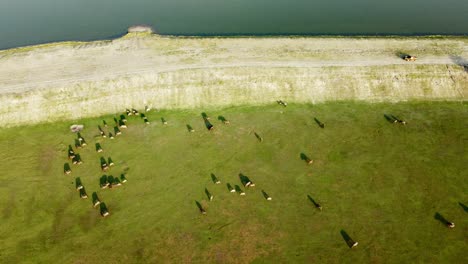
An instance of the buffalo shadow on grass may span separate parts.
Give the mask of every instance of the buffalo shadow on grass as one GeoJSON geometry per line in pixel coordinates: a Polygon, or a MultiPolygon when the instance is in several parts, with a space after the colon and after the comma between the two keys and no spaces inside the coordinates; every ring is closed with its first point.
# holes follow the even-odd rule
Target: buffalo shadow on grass
{"type": "Polygon", "coordinates": [[[99,204],[100,212],[101,216],[105,217],[106,216],[109,214],[107,206],[104,202],[102,202],[99,204]]]}
{"type": "Polygon", "coordinates": [[[220,115],[219,117],[218,115],[218,120],[219,120],[224,123],[227,123],[228,121],[225,117],[220,115]]]}
{"type": "Polygon", "coordinates": [[[251,184],[252,184],[251,180],[248,178],[250,177],[248,177],[242,173],[239,173],[239,178],[243,186],[244,185],[246,187],[247,187],[251,184]]]}
{"type": "Polygon", "coordinates": [[[384,114],[384,117],[388,122],[393,123],[397,122],[397,121],[393,116],[393,115],[384,114]]]}
{"type": "Polygon", "coordinates": [[[101,145],[99,144],[101,143],[95,143],[95,150],[98,152],[102,152],[103,150],[101,145]]]}
{"type": "Polygon", "coordinates": [[[64,163],[64,173],[67,174],[71,173],[71,168],[69,164],[70,163],[64,163]]]}
{"type": "Polygon", "coordinates": [[[220,181],[216,176],[215,174],[211,173],[211,178],[214,184],[219,184],[220,182],[220,181]]]}
{"type": "Polygon", "coordinates": [[[108,176],[107,177],[107,182],[111,185],[115,183],[117,178],[113,177],[115,176],[110,175],[108,176]]]}
{"type": "Polygon", "coordinates": [[[105,164],[107,167],[107,163],[105,158],[104,157],[100,157],[100,164],[102,168],[105,164]]]}
{"type": "Polygon", "coordinates": [[[108,186],[109,185],[108,180],[107,174],[106,176],[105,174],[101,176],[99,180],[100,187],[103,188],[104,186],[104,188],[108,186]]]}
{"type": "Polygon", "coordinates": [[[324,128],[325,125],[319,120],[318,119],[314,117],[314,120],[320,128],[324,128]]]}
{"type": "Polygon", "coordinates": [[[186,124],[186,129],[187,127],[188,132],[194,132],[194,130],[192,126],[188,124],[186,124]]]}
{"type": "Polygon", "coordinates": [[[196,201],[195,202],[195,203],[200,212],[200,213],[205,214],[206,214],[206,211],[203,207],[200,202],[196,201]]]}
{"type": "Polygon", "coordinates": [[[318,203],[309,195],[307,195],[308,198],[317,209],[322,210],[322,206],[318,203]]]}
{"type": "Polygon", "coordinates": [[[357,246],[358,243],[351,238],[345,230],[341,230],[340,233],[343,238],[348,246],[349,248],[353,248],[353,247],[357,246]]]}
{"type": "Polygon", "coordinates": [[[211,131],[212,129],[213,131],[214,127],[209,120],[209,118],[206,113],[202,112],[204,113],[201,114],[204,121],[204,123],[207,129],[211,131]]]}
{"type": "Polygon", "coordinates": [[[313,162],[312,159],[309,158],[306,154],[302,152],[301,154],[300,152],[300,159],[307,163],[307,164],[311,164],[313,162]]]}
{"type": "Polygon", "coordinates": [[[254,134],[258,141],[261,142],[263,141],[263,139],[258,133],[254,132],[254,134]]]}
{"type": "Polygon", "coordinates": [[[92,195],[92,203],[94,207],[95,207],[100,204],[101,201],[100,200],[97,194],[97,192],[93,192],[92,195]]]}
{"type": "Polygon", "coordinates": [[[261,190],[263,197],[267,200],[271,200],[271,197],[263,190],[261,190]]]}
{"type": "Polygon", "coordinates": [[[75,146],[75,148],[81,148],[82,146],[81,147],[81,142],[77,139],[74,140],[75,146]]]}
{"type": "Polygon", "coordinates": [[[434,216],[434,218],[442,223],[446,226],[450,227],[453,223],[448,220],[438,212],[436,212],[434,216]]]}
{"type": "Polygon", "coordinates": [[[84,199],[88,198],[88,196],[84,187],[80,189],[79,188],[79,192],[80,198],[84,199]]]}
{"type": "Polygon", "coordinates": [[[207,188],[205,188],[205,193],[209,201],[210,199],[210,202],[213,198],[213,195],[211,194],[207,188]]]}
{"type": "Polygon", "coordinates": [[[458,204],[461,206],[464,211],[468,213],[468,206],[467,206],[464,204],[460,202],[458,204]]]}
{"type": "Polygon", "coordinates": [[[83,185],[80,177],[76,177],[75,180],[75,188],[78,190],[83,188],[83,185]]]}
{"type": "Polygon", "coordinates": [[[241,189],[239,185],[235,185],[234,189],[235,187],[235,192],[239,193],[240,194],[244,193],[245,195],[245,192],[241,189]]]}

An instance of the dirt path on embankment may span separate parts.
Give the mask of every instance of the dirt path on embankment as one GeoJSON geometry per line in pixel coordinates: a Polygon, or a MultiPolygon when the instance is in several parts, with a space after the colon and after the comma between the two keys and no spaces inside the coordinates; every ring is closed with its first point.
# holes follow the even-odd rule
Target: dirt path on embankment
{"type": "Polygon", "coordinates": [[[300,102],[317,102],[331,100],[349,100],[394,101],[416,99],[439,100],[465,100],[467,92],[467,74],[462,65],[468,56],[468,38],[181,38],[142,34],[131,34],[120,39],[85,43],[69,43],[44,45],[0,51],[0,122],[12,125],[49,120],[77,118],[114,112],[125,107],[141,107],[148,104],[163,108],[184,108],[232,105],[249,103],[258,104],[273,101],[279,97],[300,102]],[[400,53],[408,53],[419,57],[416,62],[405,62],[399,57],[400,53]]]}

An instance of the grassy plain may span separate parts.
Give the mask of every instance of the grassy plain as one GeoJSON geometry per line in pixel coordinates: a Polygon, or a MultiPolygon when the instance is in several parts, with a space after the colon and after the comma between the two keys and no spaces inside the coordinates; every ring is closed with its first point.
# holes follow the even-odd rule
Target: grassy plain
{"type": "Polygon", "coordinates": [[[67,129],[72,122],[64,122],[0,129],[0,159],[2,163],[0,177],[0,263],[463,263],[467,262],[467,213],[459,203],[468,205],[466,173],[467,169],[468,112],[466,103],[450,102],[378,104],[342,102],[312,105],[294,104],[283,107],[276,104],[254,107],[246,106],[188,110],[152,111],[147,114],[152,124],[146,126],[140,118],[128,117],[129,128],[114,140],[99,138],[97,127],[103,119],[113,125],[112,116],[74,121],[86,125],[82,134],[89,145],[78,151],[85,163],[72,166],[72,175],[63,175],[63,166],[68,160],[66,156],[67,147],[77,137],[67,129]],[[128,182],[120,188],[100,190],[100,156],[112,158],[116,164],[108,173],[117,176],[126,170],[128,182]],[[80,199],[74,184],[75,177],[80,177],[89,196],[95,191],[108,206],[111,216],[102,219],[89,200],[80,199]],[[238,173],[246,174],[257,186],[246,189],[245,197],[229,192],[225,184],[240,185],[238,173]],[[339,233],[343,229],[360,244],[355,249],[349,249],[339,233]],[[385,112],[407,120],[406,126],[389,123],[384,117],[385,112]],[[433,217],[438,212],[457,225],[450,230],[433,217]],[[206,112],[215,127],[214,131],[207,131],[201,117],[201,112],[206,112]],[[323,206],[323,211],[318,211],[308,199],[308,194],[323,206]],[[299,156],[303,152],[315,161],[308,166],[299,156]],[[214,184],[210,177],[211,172],[221,180],[221,185],[214,184]],[[194,201],[200,202],[207,212],[201,215],[194,201]],[[216,118],[223,115],[232,124],[224,125],[216,118]],[[94,143],[101,143],[104,153],[96,153],[94,143]],[[215,197],[209,202],[204,192],[206,187],[215,197]],[[260,190],[265,190],[273,199],[267,202],[260,190]],[[314,121],[314,116],[326,125],[322,130],[314,121]],[[264,138],[263,143],[256,140],[254,131],[264,138]],[[187,123],[196,130],[192,134],[186,130],[187,123]],[[159,118],[165,118],[169,123],[164,126],[159,118]]]}

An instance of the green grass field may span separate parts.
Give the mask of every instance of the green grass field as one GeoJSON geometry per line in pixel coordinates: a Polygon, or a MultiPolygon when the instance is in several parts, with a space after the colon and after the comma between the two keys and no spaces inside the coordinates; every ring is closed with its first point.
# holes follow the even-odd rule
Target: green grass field
{"type": "Polygon", "coordinates": [[[113,125],[113,116],[75,121],[86,126],[82,134],[89,145],[77,151],[85,163],[72,166],[72,175],[63,175],[63,165],[68,162],[67,149],[77,136],[69,131],[70,122],[56,123],[4,129],[0,129],[0,219],[0,263],[468,263],[467,211],[462,205],[468,206],[466,173],[467,169],[468,112],[467,103],[424,103],[374,104],[344,102],[313,105],[264,106],[151,112],[146,114],[151,122],[148,126],[138,117],[128,117],[128,128],[113,140],[100,138],[97,127],[104,120],[113,125]],[[100,189],[99,180],[102,174],[99,158],[111,156],[116,165],[104,174],[118,176],[125,171],[128,182],[119,188],[100,189]],[[94,191],[108,207],[110,215],[103,219],[92,205],[91,195],[94,191]],[[81,200],[75,188],[75,177],[80,177],[90,198],[81,200]],[[360,245],[350,250],[340,233],[343,229],[360,245]],[[392,114],[408,121],[407,125],[392,124],[384,118],[384,114],[392,114]],[[457,226],[451,230],[433,217],[438,212],[457,226]],[[239,173],[246,175],[255,183],[256,187],[244,188],[239,179],[239,173]],[[229,192],[226,183],[240,186],[246,192],[245,196],[229,192]],[[216,129],[208,132],[201,116],[205,111],[216,129]],[[310,166],[299,157],[302,152],[315,161],[310,166]],[[322,205],[322,211],[315,208],[308,195],[322,205]],[[95,152],[94,143],[101,143],[104,153],[95,152]],[[225,126],[217,118],[221,114],[231,123],[225,126]],[[202,215],[196,205],[197,200],[206,210],[206,215],[202,215]],[[212,202],[206,197],[205,187],[215,196],[212,202]],[[222,184],[212,183],[211,172],[218,177],[222,184]],[[314,121],[314,116],[326,125],[322,130],[314,121]],[[264,199],[262,189],[272,197],[271,202],[264,199]],[[264,139],[262,143],[254,136],[255,131],[264,139]],[[196,130],[188,133],[187,123],[196,130]],[[162,124],[161,117],[168,121],[167,125],[162,124]]]}

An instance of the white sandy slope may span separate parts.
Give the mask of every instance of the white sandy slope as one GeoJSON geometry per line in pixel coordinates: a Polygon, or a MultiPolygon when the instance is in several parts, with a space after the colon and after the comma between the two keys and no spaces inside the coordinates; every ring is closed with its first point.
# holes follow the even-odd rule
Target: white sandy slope
{"type": "Polygon", "coordinates": [[[131,33],[122,38],[110,41],[58,43],[0,51],[0,126],[8,126],[85,117],[120,112],[129,107],[142,109],[146,105],[159,108],[186,108],[271,103],[278,99],[307,103],[341,100],[391,101],[420,100],[466,100],[468,84],[468,73],[462,65],[468,56],[468,38],[223,38],[200,38],[166,37],[144,33],[131,33]],[[405,52],[419,57],[416,62],[406,62],[397,56],[397,52],[405,52]]]}

